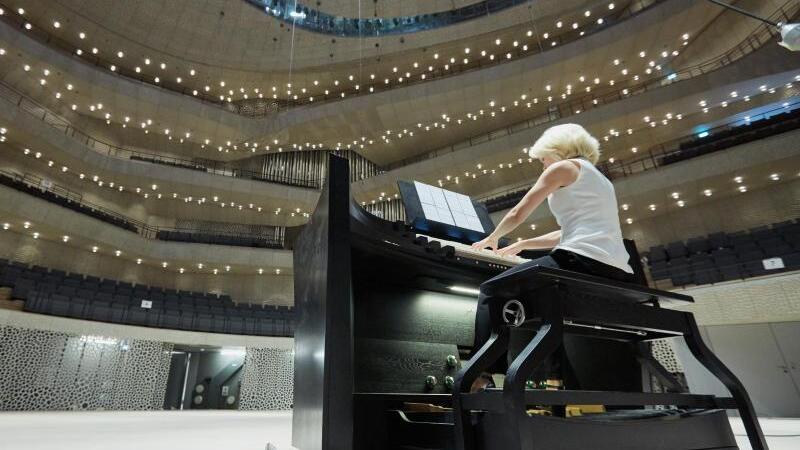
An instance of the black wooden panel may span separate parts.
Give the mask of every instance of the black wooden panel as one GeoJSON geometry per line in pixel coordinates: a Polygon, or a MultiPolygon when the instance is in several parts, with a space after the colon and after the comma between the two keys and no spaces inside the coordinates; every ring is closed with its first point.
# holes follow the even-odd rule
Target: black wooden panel
{"type": "Polygon", "coordinates": [[[352,360],[352,316],[350,286],[349,187],[348,167],[345,160],[331,156],[329,176],[315,211],[297,241],[294,253],[294,283],[297,326],[295,333],[295,360],[293,430],[292,445],[302,450],[352,450],[352,403],[353,383],[352,360]]]}
{"type": "Polygon", "coordinates": [[[458,370],[458,365],[451,367],[446,363],[449,355],[458,357],[458,348],[454,345],[423,342],[395,341],[375,339],[355,339],[356,392],[390,393],[447,393],[452,392],[445,386],[445,377],[449,376],[454,378],[458,370]],[[431,389],[426,387],[426,376],[434,376],[438,383],[431,389]]]}
{"type": "Polygon", "coordinates": [[[384,285],[377,286],[356,286],[355,311],[355,332],[357,337],[379,338],[406,341],[419,341],[433,343],[443,343],[471,347],[474,341],[475,312],[477,305],[477,297],[465,295],[455,295],[394,285],[384,285]]]}

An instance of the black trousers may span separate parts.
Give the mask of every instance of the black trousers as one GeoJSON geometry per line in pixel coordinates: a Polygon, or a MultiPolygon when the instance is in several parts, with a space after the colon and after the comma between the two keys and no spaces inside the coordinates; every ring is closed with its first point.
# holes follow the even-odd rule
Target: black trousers
{"type": "MultiPolygon", "coordinates": [[[[508,269],[504,274],[519,272],[533,266],[539,266],[556,268],[603,277],[624,282],[634,282],[634,276],[620,269],[600,262],[593,259],[564,250],[556,249],[546,256],[538,258],[508,269]]],[[[545,364],[534,372],[534,379],[538,380],[555,379],[563,379],[566,386],[576,387],[577,381],[574,375],[563,346],[547,360],[545,364]]],[[[491,332],[488,298],[481,289],[476,315],[473,354],[490,338],[491,332]]],[[[532,330],[512,329],[507,357],[501,359],[489,369],[493,373],[505,373],[509,362],[525,347],[536,332],[532,330]]]]}

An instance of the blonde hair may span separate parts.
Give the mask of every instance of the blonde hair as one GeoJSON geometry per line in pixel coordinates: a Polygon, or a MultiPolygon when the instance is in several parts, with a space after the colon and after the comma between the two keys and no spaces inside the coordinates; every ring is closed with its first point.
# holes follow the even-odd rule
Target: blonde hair
{"type": "Polygon", "coordinates": [[[560,124],[547,129],[528,151],[530,158],[539,158],[546,155],[559,160],[582,157],[594,164],[598,162],[600,155],[598,140],[593,137],[581,126],[577,124],[560,124]]]}

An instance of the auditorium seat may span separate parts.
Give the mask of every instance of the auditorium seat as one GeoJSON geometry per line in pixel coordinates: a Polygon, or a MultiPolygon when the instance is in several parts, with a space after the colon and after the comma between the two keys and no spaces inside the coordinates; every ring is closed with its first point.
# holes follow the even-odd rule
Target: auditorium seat
{"type": "Polygon", "coordinates": [[[671,261],[676,258],[681,258],[687,256],[688,252],[683,242],[674,242],[667,244],[666,249],[668,255],[671,261]]]}
{"type": "Polygon", "coordinates": [[[70,305],[71,303],[69,297],[63,295],[57,294],[53,294],[50,298],[50,304],[49,311],[51,314],[63,316],[70,316],[70,305]]]}
{"type": "Polygon", "coordinates": [[[800,269],[800,252],[795,252],[787,255],[783,258],[784,264],[787,269],[794,270],[800,269]]]}
{"type": "Polygon", "coordinates": [[[232,317],[228,317],[228,331],[232,334],[244,334],[244,319],[240,317],[234,316],[230,316],[232,317]]]}
{"type": "Polygon", "coordinates": [[[176,329],[180,329],[182,324],[181,318],[181,314],[179,310],[174,308],[166,308],[160,316],[160,319],[157,323],[159,327],[176,329]]]}
{"type": "Polygon", "coordinates": [[[83,318],[85,317],[87,305],[90,303],[87,299],[79,297],[73,297],[70,301],[70,307],[69,311],[67,315],[74,318],[83,318]]]}
{"type": "Polygon", "coordinates": [[[656,246],[650,248],[648,255],[648,260],[651,262],[661,262],[667,260],[667,254],[665,248],[662,246],[656,246]]]}
{"type": "Polygon", "coordinates": [[[711,246],[709,242],[706,238],[692,238],[687,241],[687,247],[689,254],[706,253],[711,250],[711,246]]]}

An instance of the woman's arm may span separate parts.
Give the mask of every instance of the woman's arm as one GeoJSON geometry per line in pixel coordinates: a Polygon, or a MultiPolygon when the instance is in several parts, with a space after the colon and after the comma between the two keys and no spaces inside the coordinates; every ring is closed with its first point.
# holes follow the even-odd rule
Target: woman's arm
{"type": "Polygon", "coordinates": [[[580,169],[568,161],[560,161],[546,168],[534,185],[526,194],[517,205],[512,208],[504,217],[491,234],[481,241],[474,243],[473,247],[481,249],[486,248],[497,249],[497,243],[499,239],[515,229],[520,224],[553,192],[561,187],[569,185],[576,180],[580,169]]]}
{"type": "Polygon", "coordinates": [[[560,242],[561,236],[561,230],[557,230],[537,237],[516,242],[504,248],[497,250],[497,253],[503,256],[510,256],[515,255],[524,250],[529,250],[550,249],[556,246],[560,242]]]}

